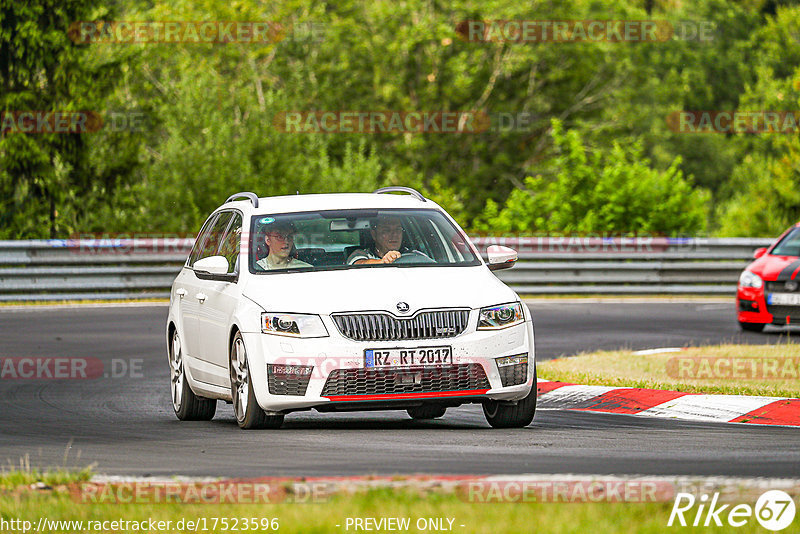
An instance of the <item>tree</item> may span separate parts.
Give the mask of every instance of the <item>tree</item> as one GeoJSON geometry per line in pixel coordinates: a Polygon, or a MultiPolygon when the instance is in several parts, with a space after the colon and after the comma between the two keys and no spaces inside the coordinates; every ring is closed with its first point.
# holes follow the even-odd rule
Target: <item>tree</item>
{"type": "Polygon", "coordinates": [[[616,141],[609,151],[586,147],[577,131],[564,131],[560,122],[554,119],[552,133],[555,154],[545,165],[552,171],[548,176],[540,175],[526,178],[526,190],[514,190],[501,210],[495,202],[489,202],[484,213],[475,226],[478,231],[501,234],[509,232],[530,233],[597,235],[604,234],[669,235],[693,234],[704,229],[707,192],[695,190],[679,169],[680,160],[676,159],[666,170],[656,170],[642,154],[642,146],[635,144],[625,147],[616,141]]]}
{"type": "MultiPolygon", "coordinates": [[[[88,133],[22,133],[14,130],[8,121],[22,112],[34,112],[40,117],[49,112],[69,112],[88,111],[101,116],[100,104],[103,96],[114,83],[116,64],[92,64],[87,46],[75,43],[67,36],[70,23],[87,19],[95,13],[95,0],[33,0],[21,3],[10,0],[0,0],[0,109],[4,113],[5,125],[0,134],[0,195],[2,206],[0,213],[0,236],[19,238],[38,238],[70,233],[79,227],[81,218],[93,198],[107,193],[98,170],[89,160],[88,133]]],[[[111,183],[120,175],[117,171],[111,183]]]]}
{"type": "MultiPolygon", "coordinates": [[[[730,199],[719,206],[717,216],[719,227],[718,234],[725,236],[775,236],[800,219],[800,125],[783,133],[738,134],[745,155],[734,170],[727,186],[730,192],[730,199]]],[[[797,28],[800,23],[800,6],[778,7],[775,16],[769,17],[767,24],[753,34],[750,45],[753,51],[752,68],[756,77],[755,82],[747,87],[742,97],[742,109],[746,111],[789,111],[800,124],[797,111],[800,104],[800,50],[797,28]]]]}

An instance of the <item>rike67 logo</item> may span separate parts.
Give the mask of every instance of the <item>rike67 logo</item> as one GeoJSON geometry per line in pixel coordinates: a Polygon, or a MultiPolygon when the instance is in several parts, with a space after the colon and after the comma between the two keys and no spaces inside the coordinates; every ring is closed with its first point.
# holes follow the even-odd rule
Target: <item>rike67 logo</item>
{"type": "Polygon", "coordinates": [[[791,525],[795,517],[796,507],[792,497],[784,491],[776,490],[770,490],[761,495],[758,499],[754,507],[747,504],[719,504],[720,493],[714,493],[710,501],[708,494],[703,494],[698,498],[689,493],[677,493],[675,500],[668,522],[668,526],[678,525],[683,526],[720,526],[740,527],[749,523],[754,517],[763,528],[773,531],[780,531],[791,525]]]}

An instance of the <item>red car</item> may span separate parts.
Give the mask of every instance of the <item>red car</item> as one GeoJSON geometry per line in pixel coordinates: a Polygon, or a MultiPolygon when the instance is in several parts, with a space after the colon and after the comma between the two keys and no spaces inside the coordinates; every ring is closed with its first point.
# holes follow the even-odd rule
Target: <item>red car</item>
{"type": "Polygon", "coordinates": [[[779,325],[800,324],[800,222],[784,232],[771,247],[757,249],[754,254],[755,261],[749,264],[740,276],[737,293],[737,317],[742,330],[760,332],[768,324],[779,325]]]}

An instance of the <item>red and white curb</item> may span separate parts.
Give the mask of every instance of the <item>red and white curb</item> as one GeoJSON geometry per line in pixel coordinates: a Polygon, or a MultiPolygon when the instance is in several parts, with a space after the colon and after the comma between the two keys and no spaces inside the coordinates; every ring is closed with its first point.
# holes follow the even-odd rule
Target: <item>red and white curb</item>
{"type": "Polygon", "coordinates": [[[537,408],[548,409],[562,409],[666,418],[697,421],[756,424],[761,425],[800,426],[800,399],[793,398],[698,394],[661,390],[578,385],[560,382],[552,382],[539,379],[537,408]]]}

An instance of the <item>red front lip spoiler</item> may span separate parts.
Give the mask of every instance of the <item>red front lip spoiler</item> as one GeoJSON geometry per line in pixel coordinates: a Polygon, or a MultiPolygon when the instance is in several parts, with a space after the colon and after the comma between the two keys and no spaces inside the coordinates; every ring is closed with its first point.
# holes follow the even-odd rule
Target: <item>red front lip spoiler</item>
{"type": "Polygon", "coordinates": [[[473,396],[486,394],[489,390],[487,389],[481,389],[479,390],[445,391],[441,392],[410,393],[390,394],[362,395],[345,395],[327,396],[323,397],[333,401],[359,401],[382,400],[405,399],[423,399],[447,397],[473,396]]]}

